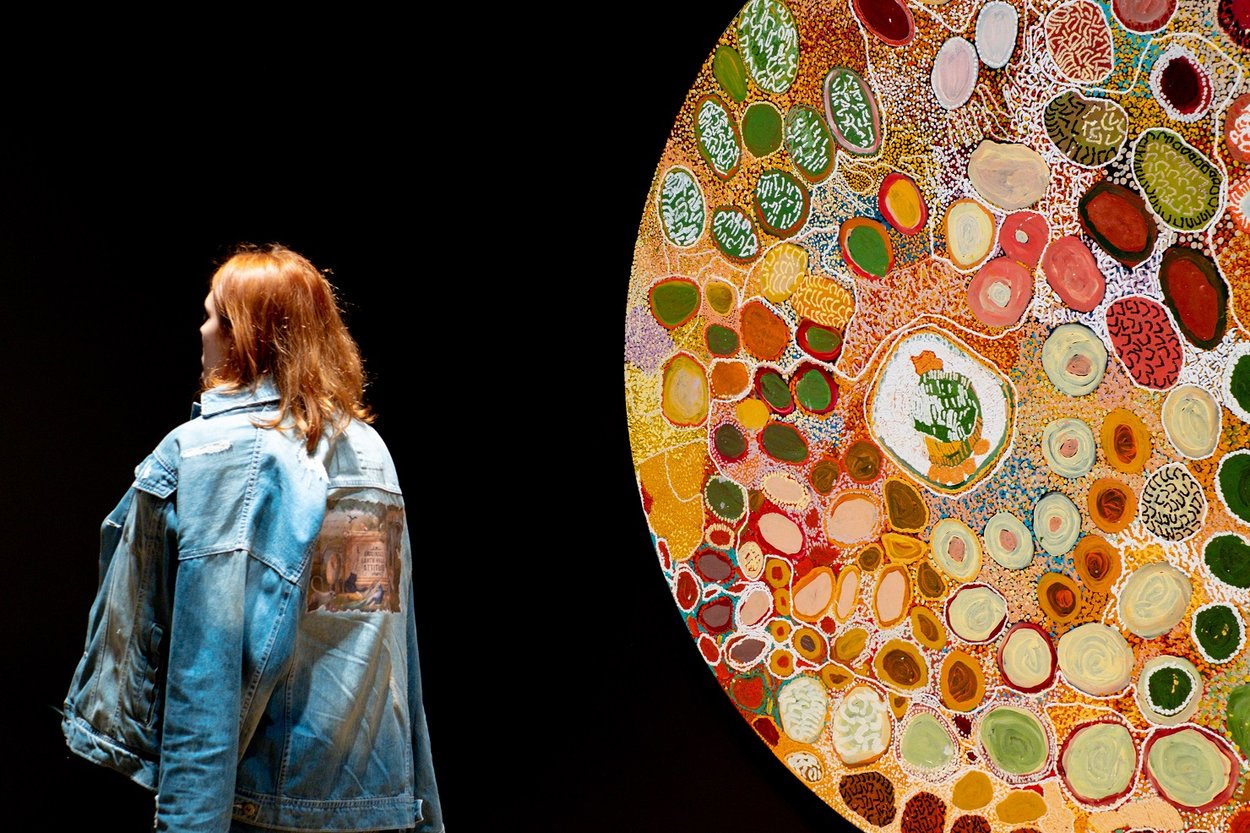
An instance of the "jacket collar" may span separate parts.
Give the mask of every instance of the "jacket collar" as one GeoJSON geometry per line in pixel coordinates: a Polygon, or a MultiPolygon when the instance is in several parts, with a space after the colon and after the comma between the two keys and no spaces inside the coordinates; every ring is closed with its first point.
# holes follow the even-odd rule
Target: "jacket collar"
{"type": "Polygon", "coordinates": [[[200,402],[192,403],[192,418],[200,417],[209,418],[224,412],[280,401],[280,393],[271,376],[261,376],[252,386],[232,391],[222,385],[202,392],[200,402]]]}

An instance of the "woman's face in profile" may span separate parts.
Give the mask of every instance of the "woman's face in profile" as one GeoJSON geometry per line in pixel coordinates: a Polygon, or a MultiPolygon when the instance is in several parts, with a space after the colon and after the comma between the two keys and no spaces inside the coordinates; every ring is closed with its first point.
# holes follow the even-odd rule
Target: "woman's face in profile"
{"type": "Polygon", "coordinates": [[[217,311],[212,295],[211,290],[204,300],[205,318],[200,330],[202,339],[202,379],[206,379],[224,360],[228,351],[228,341],[222,321],[217,311]]]}

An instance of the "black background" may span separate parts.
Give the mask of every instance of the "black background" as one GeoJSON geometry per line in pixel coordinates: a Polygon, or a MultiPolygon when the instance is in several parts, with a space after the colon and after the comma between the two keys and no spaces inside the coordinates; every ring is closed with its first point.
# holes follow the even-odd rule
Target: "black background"
{"type": "Polygon", "coordinates": [[[61,42],[38,63],[4,66],[10,78],[33,78],[54,64],[73,80],[15,88],[0,122],[0,358],[5,659],[4,714],[16,781],[7,783],[6,829],[143,831],[151,828],[151,794],[66,752],[56,714],[79,656],[95,585],[99,523],[131,482],[133,467],[188,411],[197,390],[202,302],[212,270],[236,242],[283,242],[332,271],[371,381],[366,395],[396,462],[409,506],[427,711],[445,815],[453,831],[802,831],[851,829],[777,761],[722,694],[685,630],[650,546],[629,458],[621,375],[624,299],[634,238],[656,163],[685,93],[737,6],[631,2],[618,19],[574,33],[547,30],[545,19],[500,23],[500,44],[479,45],[463,20],[454,44],[473,60],[443,65],[387,21],[321,20],[317,36],[297,36],[254,23],[201,50],[182,40],[61,42]],[[585,151],[588,132],[609,138],[611,165],[585,151]],[[574,258],[549,254],[566,228],[574,258]],[[490,71],[490,83],[468,81],[470,72],[490,71]]]}

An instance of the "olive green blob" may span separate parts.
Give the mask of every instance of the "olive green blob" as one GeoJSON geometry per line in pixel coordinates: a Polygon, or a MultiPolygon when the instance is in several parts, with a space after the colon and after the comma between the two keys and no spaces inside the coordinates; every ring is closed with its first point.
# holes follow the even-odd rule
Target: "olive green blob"
{"type": "Polygon", "coordinates": [[[1221,581],[1234,587],[1243,589],[1250,588],[1250,546],[1239,536],[1231,534],[1224,534],[1213,537],[1204,550],[1204,559],[1212,574],[1221,581]]]}
{"type": "Polygon", "coordinates": [[[727,521],[736,521],[743,516],[746,506],[746,494],[744,489],[738,484],[730,480],[719,477],[714,477],[709,479],[705,487],[704,494],[710,508],[715,515],[727,521]]]}
{"type": "Polygon", "coordinates": [[[1165,714],[1175,713],[1187,702],[1193,690],[1193,679],[1181,669],[1172,667],[1162,667],[1155,670],[1150,676],[1148,684],[1149,701],[1161,712],[1165,714]]]}
{"type": "Polygon", "coordinates": [[[921,712],[912,719],[904,730],[900,742],[900,751],[904,759],[916,768],[927,770],[940,769],[951,761],[955,752],[955,747],[949,734],[936,717],[926,712],[921,712]]]}
{"type": "Polygon", "coordinates": [[[1230,383],[1230,392],[1244,411],[1250,411],[1250,353],[1239,358],[1232,369],[1230,383]]]}
{"type": "Polygon", "coordinates": [[[1244,521],[1250,523],[1250,454],[1238,454],[1225,457],[1218,470],[1218,480],[1221,493],[1231,512],[1244,521]]]}
{"type": "Polygon", "coordinates": [[[774,458],[789,462],[801,462],[807,459],[808,449],[805,440],[793,426],[783,423],[771,423],[764,428],[761,437],[762,444],[766,452],[774,458]]]}
{"type": "Polygon", "coordinates": [[[1238,615],[1229,605],[1217,604],[1197,612],[1194,618],[1193,636],[1208,657],[1218,662],[1224,661],[1232,657],[1240,648],[1242,640],[1241,624],[1238,615]]]}
{"type": "Polygon", "coordinates": [[[769,405],[778,411],[787,411],[794,405],[789,388],[783,378],[777,372],[767,371],[760,376],[760,392],[769,405]]]}
{"type": "Polygon", "coordinates": [[[879,231],[867,226],[857,226],[847,236],[847,248],[856,265],[868,273],[882,277],[886,274],[889,258],[885,243],[879,231]]]}
{"type": "Polygon", "coordinates": [[[714,433],[713,440],[715,447],[720,454],[730,460],[738,459],[746,452],[747,448],[745,438],[735,425],[726,423],[717,428],[714,433]]]}
{"type": "Polygon", "coordinates": [[[800,404],[805,408],[812,411],[821,412],[830,409],[833,393],[826,376],[813,369],[805,372],[800,376],[795,385],[795,393],[800,404]]]}
{"type": "Polygon", "coordinates": [[[1226,725],[1230,735],[1244,755],[1250,755],[1250,683],[1235,687],[1226,699],[1226,725]]]}
{"type": "Polygon", "coordinates": [[[1092,801],[1100,801],[1122,793],[1129,788],[1136,765],[1136,756],[1133,740],[1127,728],[1121,724],[1108,722],[1091,725],[1079,730],[1072,735],[1064,752],[1063,763],[1068,783],[1081,798],[1092,801]]]}
{"type": "Polygon", "coordinates": [[[709,305],[719,314],[727,314],[732,307],[735,299],[733,290],[729,285],[719,281],[713,281],[708,283],[705,291],[709,305]]]}
{"type": "Polygon", "coordinates": [[[1039,771],[1046,763],[1049,749],[1046,735],[1037,718],[1027,711],[1010,707],[1001,706],[990,711],[983,719],[980,730],[980,737],[986,751],[997,767],[1008,774],[1025,775],[1039,771]]]}
{"type": "Polygon", "coordinates": [[[839,349],[842,343],[842,335],[835,330],[819,326],[812,326],[806,330],[805,336],[812,351],[824,355],[830,354],[839,349]]]}
{"type": "Polygon", "coordinates": [[[746,68],[739,53],[732,47],[725,45],[720,45],[715,51],[713,59],[713,73],[718,82],[728,95],[736,101],[740,102],[744,100],[748,93],[748,88],[746,68]]]}
{"type": "Polygon", "coordinates": [[[670,328],[683,323],[696,309],[700,301],[700,294],[697,285],[684,280],[670,280],[655,285],[650,292],[651,307],[656,318],[663,325],[670,328]]]}
{"type": "Polygon", "coordinates": [[[777,150],[781,145],[783,136],[782,124],[782,116],[775,106],[767,102],[758,102],[749,106],[743,117],[742,128],[743,137],[751,153],[758,158],[769,155],[777,150]]]}
{"type": "Polygon", "coordinates": [[[708,327],[706,334],[706,339],[709,350],[712,354],[720,356],[732,356],[739,350],[739,338],[736,332],[731,329],[718,324],[713,324],[708,327]]]}
{"type": "Polygon", "coordinates": [[[1188,728],[1159,738],[1153,743],[1147,758],[1147,767],[1167,798],[1186,807],[1200,807],[1210,802],[1227,787],[1229,779],[1229,761],[1212,740],[1196,730],[1188,728]]]}

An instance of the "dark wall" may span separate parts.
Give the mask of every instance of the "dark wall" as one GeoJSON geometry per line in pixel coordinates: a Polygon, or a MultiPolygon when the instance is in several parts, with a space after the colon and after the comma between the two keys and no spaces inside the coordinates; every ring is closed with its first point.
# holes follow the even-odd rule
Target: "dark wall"
{"type": "MultiPolygon", "coordinates": [[[[22,753],[6,814],[20,830],[151,829],[152,797],[123,778],[68,755],[59,731],[59,707],[79,656],[95,585],[99,523],[130,484],[133,467],[187,412],[198,387],[201,305],[214,264],[238,241],[283,242],[333,272],[372,381],[367,394],[398,467],[412,516],[418,620],[431,733],[445,811],[453,831],[725,831],[850,829],[773,757],[723,696],[684,629],[650,546],[629,461],[620,375],[625,291],[634,237],[656,162],[686,90],[736,9],[642,1],[573,40],[532,20],[503,23],[505,45],[472,53],[496,78],[488,91],[456,80],[462,68],[433,65],[425,42],[382,20],[287,44],[261,29],[240,30],[214,49],[110,39],[86,50],[65,43],[43,60],[70,62],[73,77],[9,99],[0,128],[0,365],[4,547],[8,742],[22,753]],[[576,173],[591,200],[572,225],[581,266],[535,248],[534,230],[552,228],[550,173],[562,165],[576,173]],[[614,166],[592,169],[571,137],[587,123],[611,138],[614,166]],[[516,142],[482,147],[460,117],[468,105],[483,106],[482,124],[516,142]],[[587,303],[570,324],[568,295],[587,303]]],[[[474,48],[473,21],[459,22],[458,44],[474,48]]]]}

